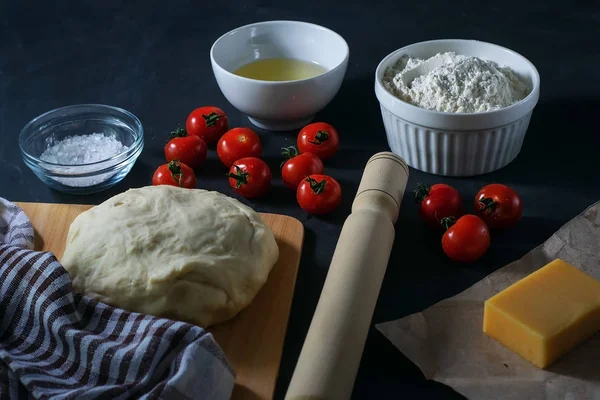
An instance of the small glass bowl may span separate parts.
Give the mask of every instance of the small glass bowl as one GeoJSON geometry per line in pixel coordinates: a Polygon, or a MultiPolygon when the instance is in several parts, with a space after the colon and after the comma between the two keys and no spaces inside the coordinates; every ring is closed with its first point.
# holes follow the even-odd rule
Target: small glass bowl
{"type": "Polygon", "coordinates": [[[73,194],[89,194],[105,190],[117,184],[129,173],[144,148],[143,125],[136,116],[125,110],[107,105],[93,104],[82,104],[58,108],[47,112],[31,120],[20,132],[19,145],[24,162],[43,183],[56,190],[73,194]],[[92,163],[73,165],[59,164],[41,160],[42,153],[55,143],[69,137],[92,134],[100,133],[107,137],[111,137],[122,143],[127,149],[107,159],[92,163]]]}

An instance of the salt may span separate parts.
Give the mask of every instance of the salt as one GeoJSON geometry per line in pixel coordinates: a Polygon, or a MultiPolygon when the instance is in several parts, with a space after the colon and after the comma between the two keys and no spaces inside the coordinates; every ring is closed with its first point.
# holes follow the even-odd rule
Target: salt
{"type": "Polygon", "coordinates": [[[127,150],[129,147],[124,145],[113,137],[107,137],[100,133],[93,133],[88,135],[70,136],[57,142],[48,148],[41,154],[40,159],[46,162],[67,165],[76,165],[93,163],[105,160],[127,150]]]}
{"type": "MultiPolygon", "coordinates": [[[[82,165],[105,161],[112,157],[129,149],[129,146],[124,145],[114,137],[105,135],[101,133],[87,134],[67,137],[50,145],[40,156],[40,160],[50,163],[63,165],[50,168],[52,172],[60,175],[67,176],[70,174],[81,174],[90,173],[110,167],[113,163],[107,162],[100,165],[82,165]]],[[[51,177],[56,181],[68,186],[77,187],[89,187],[103,182],[115,175],[115,172],[110,172],[88,177],[79,177],[65,178],[51,177]]]]}

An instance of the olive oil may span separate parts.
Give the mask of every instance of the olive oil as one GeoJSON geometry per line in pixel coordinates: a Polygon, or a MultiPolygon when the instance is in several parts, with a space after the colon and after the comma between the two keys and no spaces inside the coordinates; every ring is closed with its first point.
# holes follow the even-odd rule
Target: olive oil
{"type": "Polygon", "coordinates": [[[258,60],[242,66],[233,72],[235,74],[247,78],[258,80],[273,81],[291,81],[311,78],[317,76],[326,72],[326,69],[320,65],[312,62],[297,59],[279,58],[267,59],[258,60]]]}

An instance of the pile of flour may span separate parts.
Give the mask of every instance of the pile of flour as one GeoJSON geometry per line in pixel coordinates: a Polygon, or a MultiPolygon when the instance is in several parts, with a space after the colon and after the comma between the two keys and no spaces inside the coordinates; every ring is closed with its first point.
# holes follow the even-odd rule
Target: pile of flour
{"type": "Polygon", "coordinates": [[[426,109],[444,112],[459,113],[476,113],[497,110],[511,105],[525,98],[530,92],[529,87],[517,77],[509,67],[502,67],[493,62],[470,56],[458,55],[452,52],[438,54],[426,60],[404,56],[393,66],[386,71],[383,80],[384,86],[392,93],[401,99],[412,104],[426,109]]]}

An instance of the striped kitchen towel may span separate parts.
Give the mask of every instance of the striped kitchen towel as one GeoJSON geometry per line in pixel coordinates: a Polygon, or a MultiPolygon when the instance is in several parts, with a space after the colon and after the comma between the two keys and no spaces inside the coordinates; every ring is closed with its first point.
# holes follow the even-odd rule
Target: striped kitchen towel
{"type": "Polygon", "coordinates": [[[72,291],[70,277],[52,253],[33,251],[34,232],[30,222],[21,209],[0,197],[0,399],[229,399],[234,385],[234,374],[223,353],[210,334],[201,328],[190,324],[126,311],[109,306],[72,291]]]}

